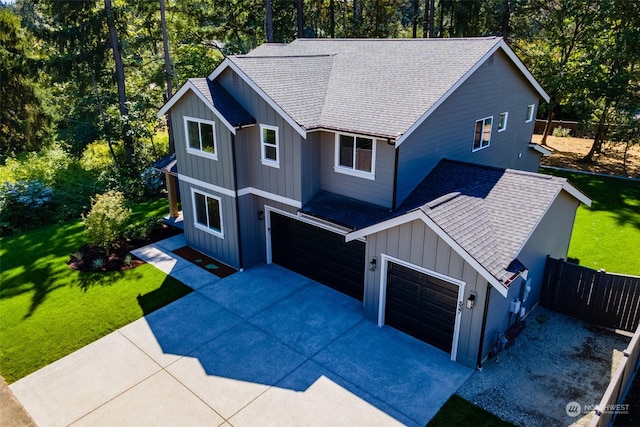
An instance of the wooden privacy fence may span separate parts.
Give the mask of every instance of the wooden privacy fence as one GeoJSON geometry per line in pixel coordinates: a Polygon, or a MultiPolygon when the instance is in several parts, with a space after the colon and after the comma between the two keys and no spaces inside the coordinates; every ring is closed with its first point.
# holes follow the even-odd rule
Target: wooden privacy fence
{"type": "Polygon", "coordinates": [[[547,257],[540,302],[544,306],[550,309],[579,319],[594,325],[623,330],[631,332],[635,331],[640,323],[640,277],[608,273],[603,270],[598,271],[562,260],[547,257]]]}
{"type": "MultiPolygon", "coordinates": [[[[609,426],[615,416],[619,413],[624,413],[630,409],[623,402],[625,397],[638,370],[640,362],[640,328],[639,326],[627,348],[623,353],[624,357],[620,363],[612,377],[611,381],[600,402],[595,408],[593,417],[590,423],[590,427],[600,427],[609,426]]],[[[637,404],[636,401],[631,404],[637,404]]]]}

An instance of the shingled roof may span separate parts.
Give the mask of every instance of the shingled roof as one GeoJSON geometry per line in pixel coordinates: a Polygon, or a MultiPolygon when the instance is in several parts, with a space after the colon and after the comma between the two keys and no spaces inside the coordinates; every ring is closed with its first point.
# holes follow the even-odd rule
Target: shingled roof
{"type": "MultiPolygon", "coordinates": [[[[298,39],[288,44],[264,44],[245,55],[227,57],[228,63],[236,67],[301,127],[306,130],[323,128],[360,133],[395,139],[409,131],[420,119],[445,98],[481,64],[501,47],[527,76],[543,98],[547,96],[501,38],[489,37],[485,38],[438,39],[298,39]]],[[[208,77],[214,79],[221,70],[216,70],[208,77]]]]}

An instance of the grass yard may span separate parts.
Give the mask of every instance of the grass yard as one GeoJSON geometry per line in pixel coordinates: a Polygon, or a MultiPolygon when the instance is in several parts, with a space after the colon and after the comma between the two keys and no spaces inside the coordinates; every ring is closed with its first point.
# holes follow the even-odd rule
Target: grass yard
{"type": "Polygon", "coordinates": [[[514,424],[501,420],[500,418],[471,403],[459,396],[454,394],[445,403],[433,419],[427,425],[427,427],[464,427],[468,426],[481,427],[513,427],[514,424]]]}
{"type": "MultiPolygon", "coordinates": [[[[69,255],[85,243],[82,224],[77,220],[63,224],[45,227],[0,239],[0,373],[9,384],[164,305],[190,292],[190,289],[150,265],[144,265],[128,271],[107,273],[83,273],[72,270],[65,265],[69,255]],[[138,296],[145,297],[141,307],[138,296]]],[[[166,200],[159,200],[135,206],[133,218],[138,220],[163,214],[166,209],[166,200]]]]}
{"type": "Polygon", "coordinates": [[[597,269],[604,269],[609,272],[640,276],[640,212],[640,182],[621,179],[543,169],[541,172],[569,178],[570,182],[593,200],[592,207],[582,206],[578,209],[569,250],[569,259],[585,266],[597,269]]]}

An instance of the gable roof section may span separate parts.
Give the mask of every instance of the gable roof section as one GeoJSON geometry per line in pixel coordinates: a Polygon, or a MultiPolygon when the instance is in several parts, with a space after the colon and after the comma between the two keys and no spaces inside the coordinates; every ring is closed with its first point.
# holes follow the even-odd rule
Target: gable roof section
{"type": "Polygon", "coordinates": [[[187,80],[168,102],[159,110],[157,116],[161,117],[167,113],[187,91],[191,90],[221,121],[234,135],[236,132],[236,128],[256,123],[255,119],[217,82],[211,81],[205,78],[193,78],[187,80]]]}
{"type": "MultiPolygon", "coordinates": [[[[306,130],[325,128],[366,134],[397,140],[397,146],[479,67],[499,49],[503,50],[533,87],[546,100],[548,96],[516,56],[501,38],[483,38],[453,39],[298,39],[289,44],[264,44],[245,55],[228,58],[263,94],[306,130]]],[[[214,79],[222,70],[216,69],[208,78],[214,79]]]]}
{"type": "Polygon", "coordinates": [[[398,215],[380,223],[348,234],[346,240],[353,240],[416,219],[421,219],[467,261],[479,267],[478,271],[497,289],[505,296],[507,287],[505,283],[517,272],[518,262],[517,257],[533,232],[559,193],[564,190],[580,201],[590,203],[589,199],[580,193],[563,178],[509,169],[503,169],[453,161],[442,160],[410,195],[398,210],[398,215]]]}

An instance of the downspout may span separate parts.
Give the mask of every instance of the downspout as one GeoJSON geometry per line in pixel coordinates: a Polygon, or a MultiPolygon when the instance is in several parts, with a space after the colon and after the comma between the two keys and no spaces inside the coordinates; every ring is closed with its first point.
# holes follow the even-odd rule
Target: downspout
{"type": "Polygon", "coordinates": [[[488,310],[491,292],[492,288],[488,282],[487,287],[485,299],[484,309],[480,339],[477,358],[477,369],[481,371],[482,369],[482,363],[483,343],[485,335],[488,310]]]}
{"type": "Polygon", "coordinates": [[[397,201],[397,187],[398,175],[399,153],[399,147],[395,147],[394,170],[393,192],[392,193],[392,211],[395,211],[397,207],[396,205],[397,201]]]}
{"type": "Polygon", "coordinates": [[[241,226],[240,209],[238,189],[237,168],[236,150],[235,143],[235,136],[232,132],[231,135],[232,163],[233,165],[233,176],[235,199],[236,216],[237,238],[238,241],[239,269],[242,272],[244,268],[243,261],[242,239],[241,230],[241,226]]]}

